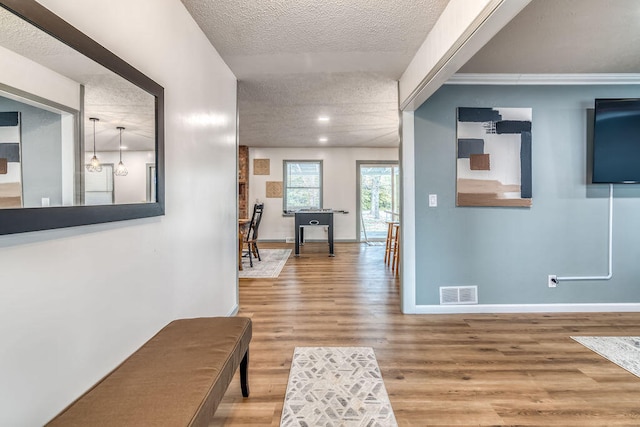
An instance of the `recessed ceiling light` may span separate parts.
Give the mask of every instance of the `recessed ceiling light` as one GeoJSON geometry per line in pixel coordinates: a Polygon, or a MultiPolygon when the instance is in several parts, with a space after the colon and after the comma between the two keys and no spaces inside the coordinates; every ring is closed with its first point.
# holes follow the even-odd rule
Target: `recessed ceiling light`
{"type": "Polygon", "coordinates": [[[320,137],[319,140],[320,143],[324,143],[328,142],[328,138],[326,137],[320,137]]]}
{"type": "Polygon", "coordinates": [[[318,119],[319,122],[327,122],[331,119],[327,116],[319,116],[318,119]]]}

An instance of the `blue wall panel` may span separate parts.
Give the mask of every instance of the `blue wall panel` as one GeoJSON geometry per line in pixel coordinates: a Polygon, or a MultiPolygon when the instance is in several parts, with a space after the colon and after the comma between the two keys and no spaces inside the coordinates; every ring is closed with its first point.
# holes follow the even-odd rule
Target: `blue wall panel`
{"type": "Polygon", "coordinates": [[[640,302],[640,185],[626,186],[616,185],[614,205],[614,275],[611,281],[562,283],[555,289],[547,288],[547,275],[606,275],[607,269],[608,185],[587,185],[587,139],[592,133],[588,126],[589,109],[593,108],[595,98],[640,97],[640,86],[443,86],[415,112],[416,218],[416,303],[420,305],[439,304],[439,286],[477,285],[480,304],[617,303],[640,302]],[[535,188],[532,208],[455,207],[456,157],[456,111],[457,107],[532,107],[533,113],[531,151],[532,164],[530,188],[535,188]],[[439,206],[428,208],[428,194],[439,194],[439,206]]]}

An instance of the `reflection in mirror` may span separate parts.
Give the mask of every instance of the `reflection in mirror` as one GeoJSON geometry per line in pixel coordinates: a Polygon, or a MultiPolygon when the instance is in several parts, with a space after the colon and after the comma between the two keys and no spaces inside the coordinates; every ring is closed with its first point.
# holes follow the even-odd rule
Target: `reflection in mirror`
{"type": "Polygon", "coordinates": [[[150,179],[154,188],[157,177],[148,175],[151,169],[155,175],[156,148],[156,100],[154,96],[6,10],[0,7],[0,133],[0,209],[144,203],[155,202],[155,188],[150,191],[150,179]],[[103,168],[87,168],[95,155],[103,168]],[[127,169],[127,175],[121,171],[120,163],[127,169]]]}
{"type": "Polygon", "coordinates": [[[0,126],[0,162],[8,162],[7,174],[0,175],[0,186],[5,189],[0,191],[0,209],[43,206],[56,205],[74,205],[73,182],[74,178],[73,159],[74,140],[73,127],[73,115],[63,111],[48,108],[0,89],[0,115],[7,117],[15,117],[11,126],[7,119],[3,121],[6,126],[0,126]]]}
{"type": "Polygon", "coordinates": [[[9,105],[4,105],[4,99],[0,97],[0,208],[18,208],[22,206],[22,181],[21,162],[20,113],[17,111],[12,111],[9,105]]]}

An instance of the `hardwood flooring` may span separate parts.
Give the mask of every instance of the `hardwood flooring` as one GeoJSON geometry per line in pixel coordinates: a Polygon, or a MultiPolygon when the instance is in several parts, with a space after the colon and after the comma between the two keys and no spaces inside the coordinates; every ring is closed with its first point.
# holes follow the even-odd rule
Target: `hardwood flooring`
{"type": "MultiPolygon", "coordinates": [[[[234,379],[216,413],[212,426],[278,426],[281,414],[294,346],[370,346],[374,349],[398,423],[402,426],[487,426],[491,425],[554,426],[640,426],[640,379],[570,339],[570,335],[623,335],[640,336],[640,313],[473,315],[403,315],[399,308],[399,282],[383,264],[384,247],[344,243],[336,244],[336,258],[327,257],[326,243],[305,244],[301,257],[289,259],[278,279],[244,279],[240,281],[240,314],[253,319],[253,338],[250,349],[250,398],[242,399],[238,377],[234,379]]],[[[260,247],[292,247],[284,244],[261,244],[260,247]]]]}

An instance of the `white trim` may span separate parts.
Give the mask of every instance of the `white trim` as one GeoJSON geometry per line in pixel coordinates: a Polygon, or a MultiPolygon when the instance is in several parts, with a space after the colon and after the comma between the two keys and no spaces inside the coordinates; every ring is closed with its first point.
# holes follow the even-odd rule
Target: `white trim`
{"type": "Polygon", "coordinates": [[[416,273],[415,250],[415,143],[414,111],[403,111],[401,119],[402,131],[400,159],[401,171],[401,225],[400,229],[401,259],[400,265],[401,277],[401,311],[406,314],[416,312],[416,273]]]}
{"type": "Polygon", "coordinates": [[[405,70],[399,81],[400,110],[416,110],[461,67],[520,12],[532,0],[450,0],[435,24],[405,70]]]}
{"type": "Polygon", "coordinates": [[[228,313],[226,317],[230,317],[234,316],[238,313],[239,309],[239,305],[237,304],[235,304],[232,310],[228,313]]]}
{"type": "Polygon", "coordinates": [[[487,74],[459,73],[454,75],[444,84],[471,85],[625,85],[640,84],[640,74],[635,73],[615,74],[487,74]]]}
{"type": "Polygon", "coordinates": [[[414,305],[414,311],[409,312],[404,311],[405,314],[459,314],[482,313],[553,313],[600,312],[640,312],[640,303],[585,303],[583,304],[492,304],[449,306],[431,305],[414,305]]]}

